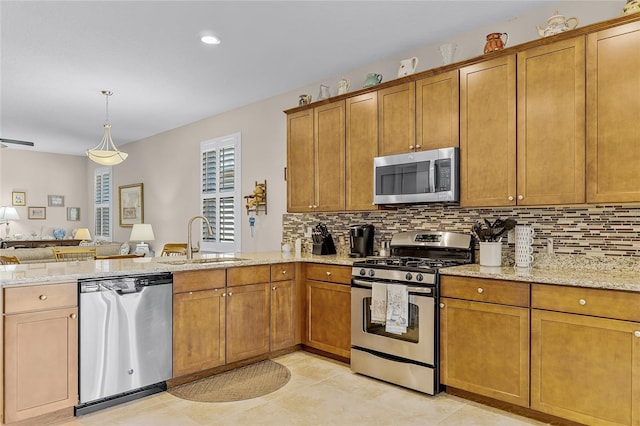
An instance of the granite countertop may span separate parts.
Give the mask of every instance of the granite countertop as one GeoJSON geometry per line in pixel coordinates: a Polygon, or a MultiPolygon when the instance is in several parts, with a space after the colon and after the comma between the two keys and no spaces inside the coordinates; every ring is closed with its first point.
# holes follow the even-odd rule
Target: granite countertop
{"type": "Polygon", "coordinates": [[[208,263],[181,263],[186,260],[186,256],[152,257],[87,261],[79,261],[23,264],[15,265],[0,265],[0,286],[5,286],[31,284],[42,284],[86,278],[91,278],[135,274],[146,274],[150,273],[222,268],[291,262],[308,262],[351,266],[354,260],[346,256],[302,254],[300,257],[293,254],[286,255],[274,250],[274,252],[219,254],[200,254],[194,255],[194,259],[224,259],[230,257],[242,259],[237,261],[227,261],[208,263]]]}
{"type": "Polygon", "coordinates": [[[441,275],[450,275],[515,281],[606,289],[640,292],[640,262],[629,258],[613,259],[598,257],[592,257],[564,255],[560,256],[539,256],[534,263],[534,267],[527,269],[516,268],[512,266],[494,267],[487,267],[476,264],[445,268],[441,269],[441,275]]]}

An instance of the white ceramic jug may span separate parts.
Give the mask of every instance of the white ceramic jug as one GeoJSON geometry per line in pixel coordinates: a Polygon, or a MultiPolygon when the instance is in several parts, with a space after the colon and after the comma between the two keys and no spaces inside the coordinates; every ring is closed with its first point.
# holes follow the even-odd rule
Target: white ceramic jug
{"type": "Polygon", "coordinates": [[[338,81],[338,95],[345,94],[347,93],[350,86],[350,82],[347,78],[342,78],[342,79],[338,81]]]}
{"type": "Polygon", "coordinates": [[[410,75],[415,73],[418,62],[418,57],[414,57],[406,59],[400,61],[400,67],[398,73],[398,77],[402,77],[410,75]]]}

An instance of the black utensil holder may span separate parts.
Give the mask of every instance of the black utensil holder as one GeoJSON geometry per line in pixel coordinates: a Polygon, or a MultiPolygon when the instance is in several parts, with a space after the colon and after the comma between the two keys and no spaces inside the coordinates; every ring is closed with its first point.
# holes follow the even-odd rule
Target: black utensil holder
{"type": "Polygon", "coordinates": [[[313,246],[312,253],[315,255],[332,255],[336,254],[336,250],[331,234],[329,234],[323,237],[322,242],[318,243],[314,243],[313,246]]]}

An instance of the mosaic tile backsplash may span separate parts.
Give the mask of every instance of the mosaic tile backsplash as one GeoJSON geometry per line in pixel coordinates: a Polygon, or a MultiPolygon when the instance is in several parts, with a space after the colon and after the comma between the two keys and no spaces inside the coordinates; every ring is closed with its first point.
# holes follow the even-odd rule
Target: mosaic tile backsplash
{"type": "MultiPolygon", "coordinates": [[[[294,214],[288,213],[283,215],[283,243],[302,238],[303,250],[310,251],[311,238],[304,237],[305,230],[321,222],[326,224],[334,239],[339,253],[347,254],[349,250],[349,225],[372,223],[375,227],[374,250],[379,250],[382,241],[389,241],[395,232],[419,229],[464,232],[469,232],[474,223],[486,218],[490,220],[512,218],[520,225],[530,225],[535,229],[534,254],[547,254],[548,238],[553,238],[554,254],[590,256],[640,257],[640,206],[606,205],[563,207],[517,208],[467,208],[446,204],[431,204],[402,207],[397,209],[366,212],[350,212],[307,214],[294,214]]],[[[508,254],[513,251],[513,245],[505,241],[504,253],[508,254]]]]}

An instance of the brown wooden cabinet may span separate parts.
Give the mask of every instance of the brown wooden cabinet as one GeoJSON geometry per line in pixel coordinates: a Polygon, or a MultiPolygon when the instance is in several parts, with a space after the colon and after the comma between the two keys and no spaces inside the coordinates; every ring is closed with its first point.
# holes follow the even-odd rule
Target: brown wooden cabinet
{"type": "Polygon", "coordinates": [[[390,155],[415,151],[415,82],[409,82],[379,90],[377,93],[378,98],[379,120],[379,151],[380,155],[390,155]]]}
{"type": "Polygon", "coordinates": [[[440,337],[441,345],[441,382],[446,385],[527,407],[529,402],[529,285],[524,283],[444,276],[441,285],[440,337]]]}
{"type": "Polygon", "coordinates": [[[371,92],[345,99],[346,101],[346,210],[352,211],[363,210],[373,210],[377,208],[373,203],[373,160],[378,154],[378,100],[377,92],[371,92]]]}
{"type": "Polygon", "coordinates": [[[298,322],[297,309],[297,293],[295,277],[295,263],[279,264],[271,265],[271,351],[275,351],[288,348],[296,345],[296,327],[298,322]]]}
{"type": "Polygon", "coordinates": [[[288,115],[287,120],[288,131],[287,154],[287,195],[289,212],[340,211],[345,209],[345,124],[344,101],[339,101],[288,115]]]}
{"type": "Polygon", "coordinates": [[[508,55],[460,68],[460,206],[492,206],[515,205],[516,183],[516,62],[515,55],[508,55]]]}
{"type": "Polygon", "coordinates": [[[416,150],[429,150],[459,146],[459,78],[458,69],[446,72],[415,81],[416,101],[416,150]]]}
{"type": "Polygon", "coordinates": [[[585,202],[585,42],[583,36],[521,51],[517,55],[517,98],[517,205],[573,204],[585,202]]]}
{"type": "Polygon", "coordinates": [[[225,270],[211,270],[178,272],[174,273],[173,332],[173,378],[219,366],[225,364],[225,318],[226,314],[225,289],[226,277],[225,270]]]}
{"type": "Polygon", "coordinates": [[[268,353],[270,349],[270,323],[271,319],[270,310],[270,266],[266,265],[231,268],[227,269],[226,326],[226,361],[229,363],[268,353]]]}
{"type": "Polygon", "coordinates": [[[640,58],[637,54],[640,48],[640,21],[592,33],[587,36],[587,203],[616,202],[634,202],[640,200],[640,151],[638,147],[640,143],[640,127],[638,123],[638,110],[640,110],[640,73],[640,58]]]}
{"type": "Polygon", "coordinates": [[[4,288],[5,307],[4,334],[4,423],[15,422],[65,409],[72,415],[72,407],[78,403],[78,335],[77,282],[26,287],[4,288]]]}
{"type": "Polygon", "coordinates": [[[533,284],[532,289],[531,359],[531,408],[560,417],[586,424],[635,425],[640,423],[640,366],[640,312],[637,307],[640,303],[640,294],[615,291],[533,284]],[[600,318],[601,314],[611,318],[600,318]]]}
{"type": "Polygon", "coordinates": [[[306,267],[306,327],[305,345],[314,348],[346,358],[350,358],[350,308],[350,290],[351,268],[347,266],[340,266],[308,263],[306,267]]]}

